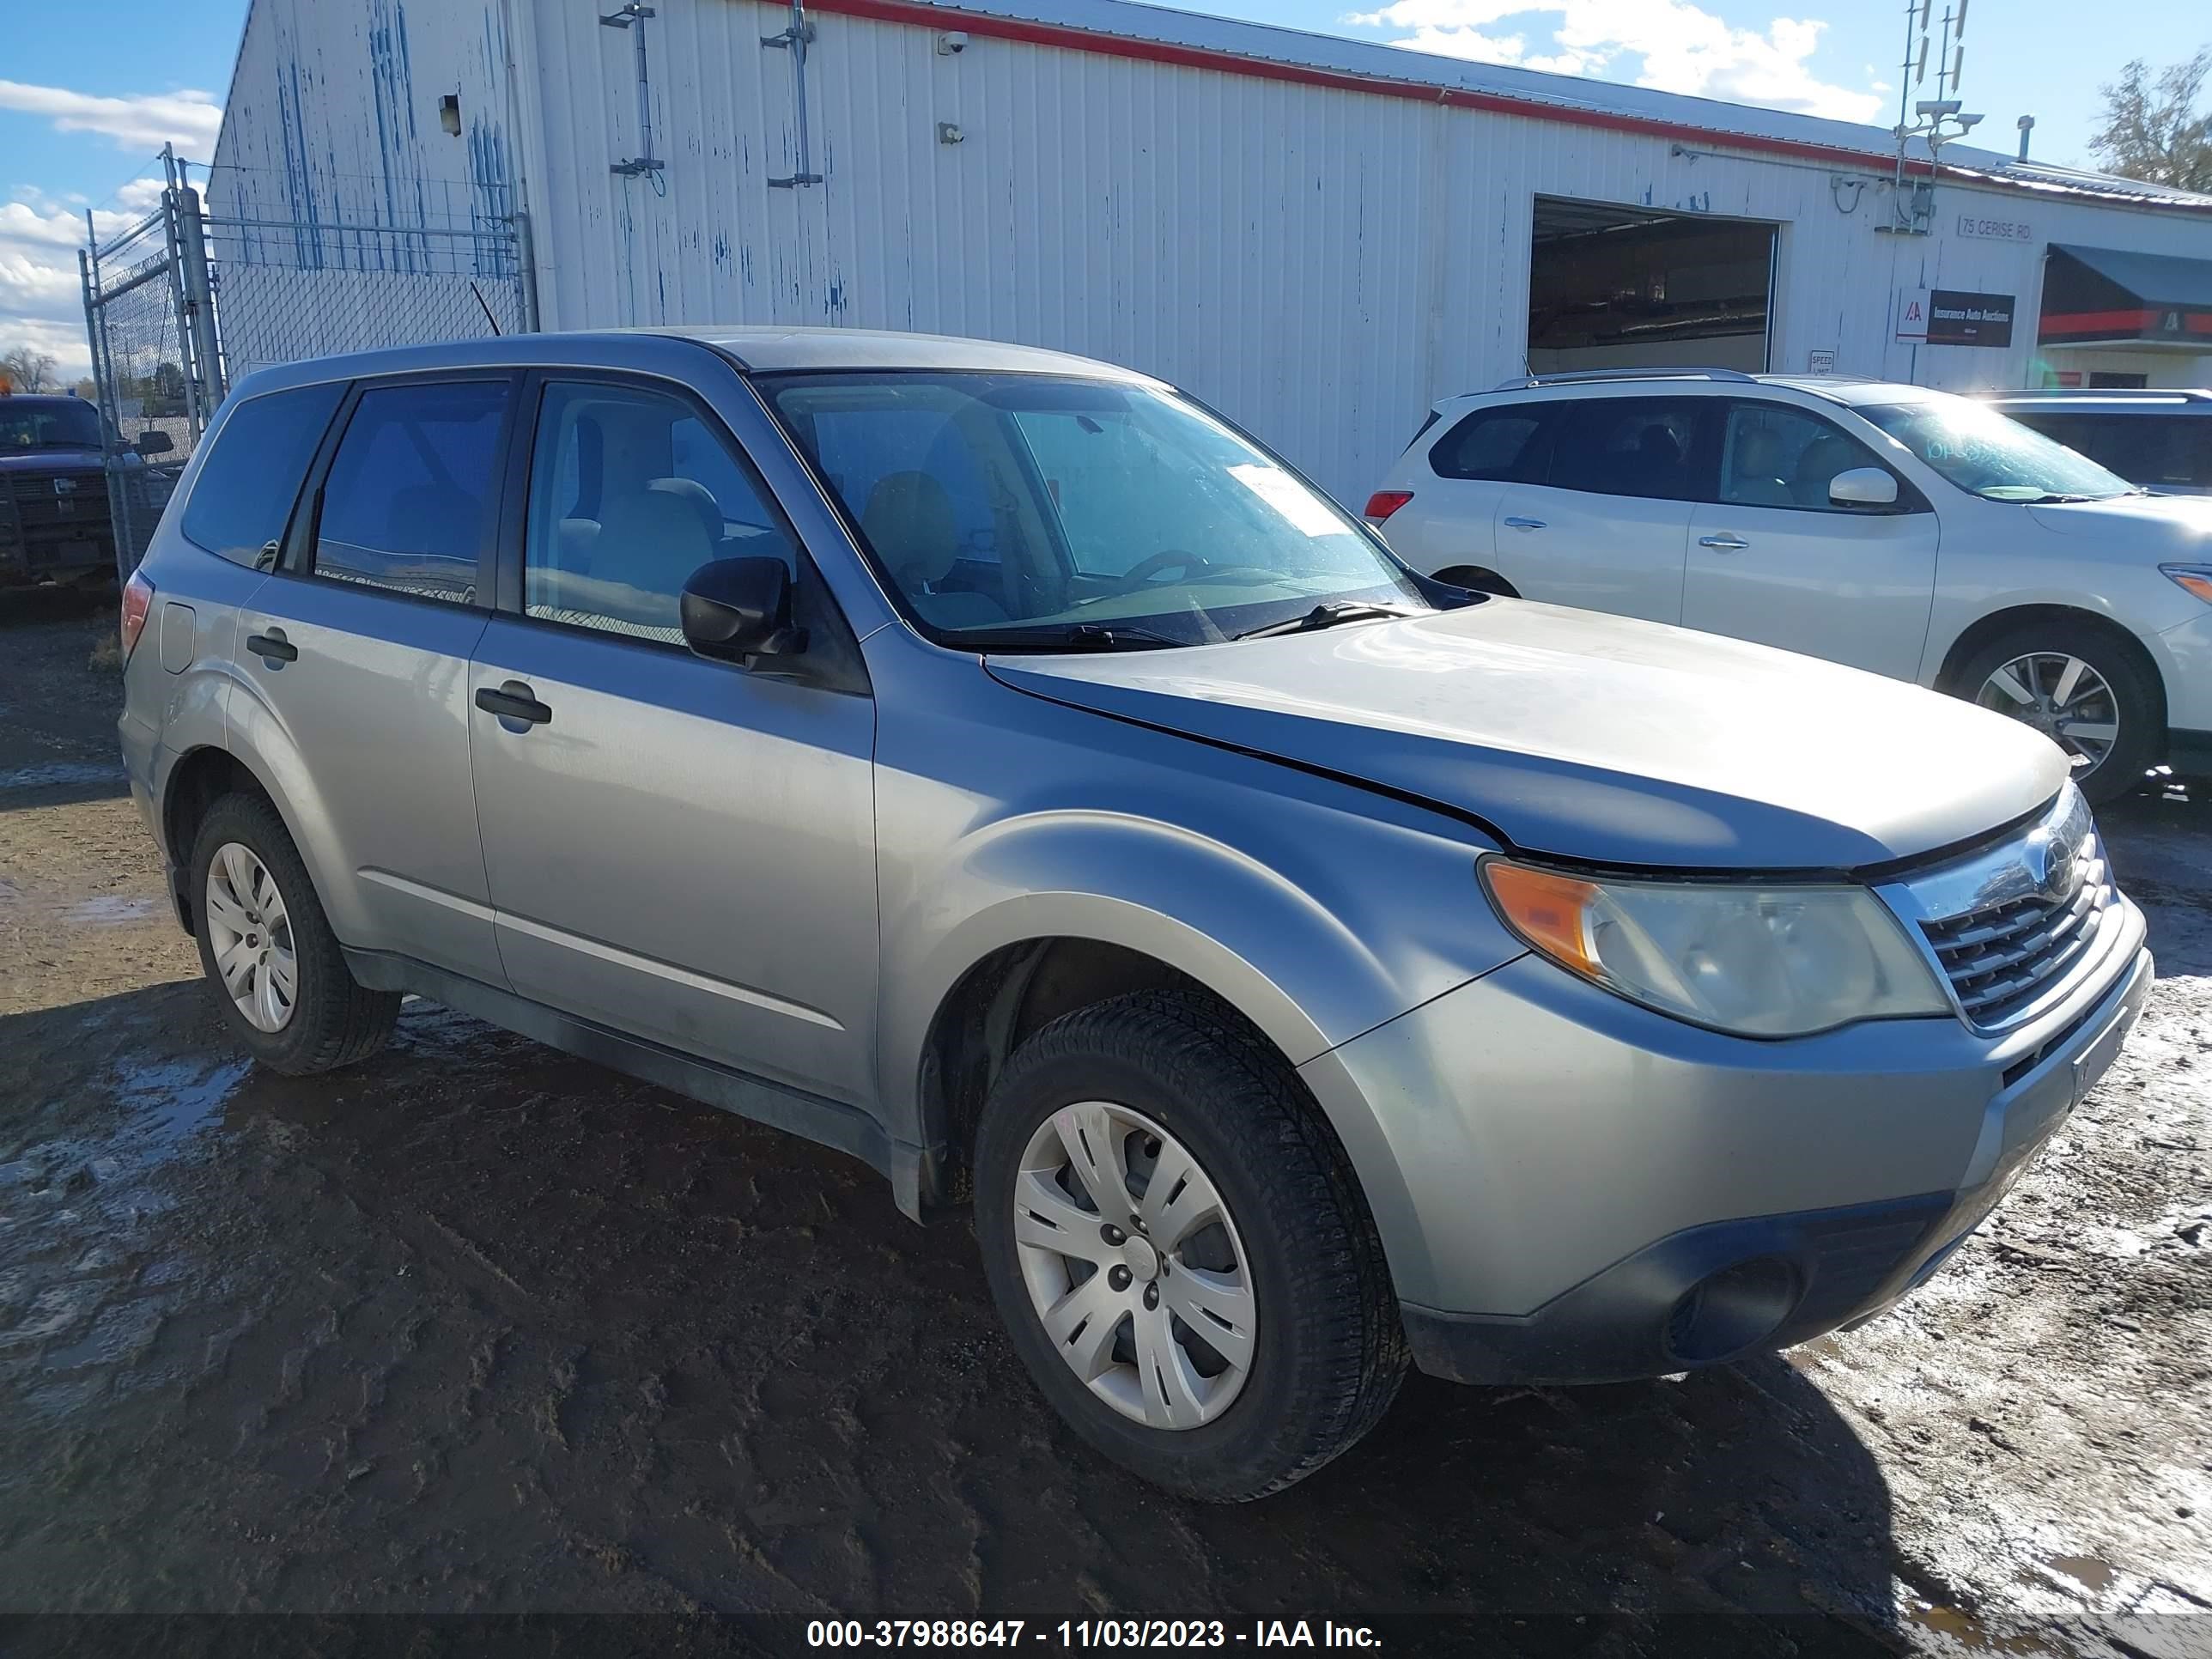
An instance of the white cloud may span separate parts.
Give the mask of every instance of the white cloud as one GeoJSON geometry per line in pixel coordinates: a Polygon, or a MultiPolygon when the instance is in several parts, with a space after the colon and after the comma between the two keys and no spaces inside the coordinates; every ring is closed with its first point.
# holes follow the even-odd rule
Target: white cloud
{"type": "Polygon", "coordinates": [[[210,155],[221,123],[222,107],[212,94],[186,88],[165,94],[123,96],[101,96],[69,89],[0,80],[0,107],[47,118],[58,131],[100,134],[113,139],[120,149],[152,149],[171,141],[199,159],[210,155]]]}
{"type": "Polygon", "coordinates": [[[1626,81],[1650,88],[1855,121],[1878,120],[1882,99],[1872,89],[1823,82],[1808,66],[1826,24],[1818,21],[1777,18],[1764,31],[1735,27],[1685,0],[1559,0],[1531,6],[1527,0],[1399,0],[1376,11],[1351,15],[1347,23],[1412,31],[1392,42],[1413,49],[1553,72],[1626,81]],[[1511,24],[1511,32],[1487,33],[1498,24],[1511,24]]]}
{"type": "MultiPolygon", "coordinates": [[[[24,344],[56,356],[63,375],[73,379],[89,371],[89,353],[85,341],[82,282],[76,253],[86,237],[84,216],[33,190],[19,192],[32,198],[0,204],[0,350],[24,344]]],[[[111,235],[143,216],[138,211],[109,210],[94,213],[94,223],[102,237],[111,235]]]]}

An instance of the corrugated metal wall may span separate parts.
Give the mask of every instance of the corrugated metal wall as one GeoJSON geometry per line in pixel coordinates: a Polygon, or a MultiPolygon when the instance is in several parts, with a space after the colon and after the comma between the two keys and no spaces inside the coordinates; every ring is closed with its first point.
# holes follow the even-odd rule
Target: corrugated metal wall
{"type": "MultiPolygon", "coordinates": [[[[1773,364],[1802,370],[1812,351],[1834,350],[1840,369],[1955,386],[2021,385],[2028,377],[2045,241],[2204,253],[2203,221],[1943,184],[1933,237],[1880,234],[1885,198],[1834,183],[1837,168],[1787,159],[1688,153],[1663,138],[1003,40],[976,30],[958,55],[939,54],[933,29],[817,10],[809,71],[811,163],[824,184],[772,189],[798,162],[791,58],[759,43],[789,21],[785,8],[750,0],[660,0],[647,35],[659,176],[618,178],[608,167],[640,153],[632,38],[599,23],[598,0],[495,0],[409,21],[415,129],[395,148],[372,18],[399,12],[399,0],[257,0],[247,55],[280,94],[291,64],[313,61],[322,125],[354,131],[347,166],[473,181],[477,143],[414,137],[441,88],[462,85],[465,108],[501,102],[499,8],[510,4],[520,137],[546,326],[750,322],[879,326],[987,336],[1112,358],[1181,383],[1266,438],[1345,500],[1361,499],[1438,394],[1488,385],[1522,367],[1533,196],[1543,193],[1780,222],[1773,364]],[[2021,317],[2011,351],[1896,343],[1890,305],[1900,285],[2013,293],[2021,317]],[[1968,207],[2033,222],[2033,243],[1966,240],[1948,227],[1968,207]],[[957,125],[963,142],[940,143],[939,123],[957,125]]],[[[495,122],[499,155],[519,153],[495,122]]]]}

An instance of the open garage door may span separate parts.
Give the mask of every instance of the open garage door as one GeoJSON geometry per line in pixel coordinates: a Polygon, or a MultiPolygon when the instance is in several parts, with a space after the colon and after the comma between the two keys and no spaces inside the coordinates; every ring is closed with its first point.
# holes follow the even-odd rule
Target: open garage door
{"type": "Polygon", "coordinates": [[[1537,374],[1599,368],[1698,365],[1759,372],[1766,368],[1777,228],[1773,223],[1668,212],[1539,195],[1534,200],[1528,348],[1528,368],[1537,374]]]}

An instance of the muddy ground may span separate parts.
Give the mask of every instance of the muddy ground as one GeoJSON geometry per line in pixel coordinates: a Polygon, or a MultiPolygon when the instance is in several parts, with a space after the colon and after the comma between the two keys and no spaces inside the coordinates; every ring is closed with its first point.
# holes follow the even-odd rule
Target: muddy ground
{"type": "Polygon", "coordinates": [[[1283,1497],[1233,1510],[1174,1503],[1088,1457],[1042,1407],[999,1331],[963,1220],[910,1225],[862,1166],[430,1006],[410,1003],[394,1048],[359,1070],[305,1083],[253,1071],[225,1040],[114,761],[114,671],[94,662],[105,606],[0,595],[0,1612],[751,1612],[857,1616],[1314,1616],[1422,1611],[1480,1616],[1486,1651],[1638,1652],[1675,1639],[1717,1648],[1742,1612],[1773,1616],[1750,1646],[2185,1654],[2212,1649],[2212,809],[2147,794],[2105,815],[2122,877],[2148,910],[2163,981],[2129,1050],[1994,1219],[1916,1299],[1872,1325],[1788,1355],[1668,1382],[1581,1391],[1469,1392],[1416,1378],[1367,1444],[1283,1497]]]}

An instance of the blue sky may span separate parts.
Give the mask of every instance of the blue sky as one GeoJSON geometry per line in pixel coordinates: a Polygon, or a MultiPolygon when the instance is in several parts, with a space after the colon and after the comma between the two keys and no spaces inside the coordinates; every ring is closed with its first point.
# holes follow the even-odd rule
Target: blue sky
{"type": "MultiPolygon", "coordinates": [[[[144,211],[158,172],[151,160],[165,137],[195,161],[210,155],[247,0],[102,0],[97,7],[14,2],[0,62],[0,349],[27,343],[55,355],[66,374],[82,373],[87,362],[75,253],[88,206],[101,213],[103,231],[144,211]]],[[[1895,118],[1905,12],[1890,0],[1802,0],[1783,15],[1754,0],[1562,0],[1534,10],[1519,0],[1200,0],[1192,9],[1756,104],[1888,125],[1895,118]]],[[[2087,165],[2100,86],[2132,58],[2172,63],[2212,39],[2212,21],[2201,0],[2126,0],[2096,16],[2093,38],[2084,40],[2080,6],[2063,0],[1971,0],[1965,101],[1990,118],[1978,137],[1993,148],[2010,148],[2018,114],[2035,113],[2034,155],[2087,165]]]]}

